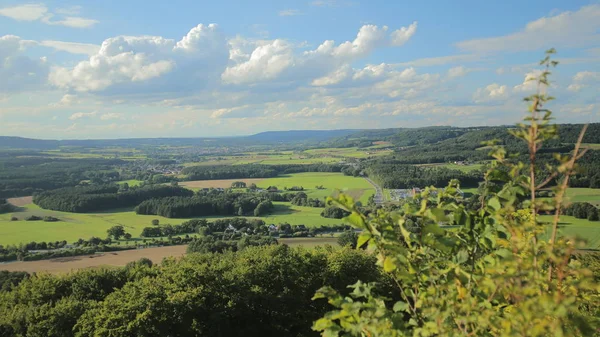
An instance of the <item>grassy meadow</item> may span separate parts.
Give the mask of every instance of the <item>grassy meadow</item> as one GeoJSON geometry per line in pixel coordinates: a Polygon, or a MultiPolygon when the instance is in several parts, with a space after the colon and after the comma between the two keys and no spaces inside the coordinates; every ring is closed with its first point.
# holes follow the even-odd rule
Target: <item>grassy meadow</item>
{"type": "MultiPolygon", "coordinates": [[[[0,244],[15,244],[34,241],[51,241],[66,240],[72,243],[80,238],[87,239],[93,236],[105,237],[107,229],[115,225],[123,225],[126,231],[132,234],[134,238],[138,237],[144,227],[151,226],[152,219],[159,219],[161,224],[179,224],[190,219],[171,219],[153,215],[137,215],[131,208],[95,213],[74,213],[45,210],[33,204],[29,203],[22,206],[20,211],[6,214],[0,214],[0,244]],[[31,221],[23,221],[29,215],[44,216],[52,216],[62,220],[57,222],[31,221]],[[19,221],[10,221],[13,216],[17,217],[19,221]]],[[[362,178],[345,176],[340,173],[298,173],[258,181],[258,187],[276,186],[281,189],[294,186],[303,186],[310,197],[317,198],[322,198],[332,195],[339,189],[365,203],[373,192],[371,185],[362,178]],[[316,189],[315,185],[323,185],[325,189],[316,189]]],[[[325,218],[319,216],[323,208],[304,207],[296,206],[282,202],[276,202],[273,212],[265,217],[260,217],[266,222],[276,224],[286,222],[296,225],[301,224],[312,226],[340,224],[342,220],[325,218]]],[[[228,188],[233,180],[228,180],[224,183],[228,188]]],[[[214,185],[220,181],[204,181],[214,185]]],[[[125,181],[132,186],[137,181],[125,181]]],[[[212,219],[218,219],[223,217],[206,217],[212,219]]],[[[201,187],[196,183],[196,189],[201,187]]]]}
{"type": "Polygon", "coordinates": [[[323,198],[334,195],[338,190],[351,196],[357,201],[364,203],[368,201],[369,196],[375,192],[373,188],[364,178],[347,176],[340,173],[320,172],[311,172],[309,173],[299,173],[279,176],[262,180],[257,186],[265,188],[269,186],[275,186],[282,191],[286,187],[290,188],[293,186],[303,186],[306,194],[312,198],[323,198]],[[322,185],[325,189],[318,189],[315,187],[322,185]]]}

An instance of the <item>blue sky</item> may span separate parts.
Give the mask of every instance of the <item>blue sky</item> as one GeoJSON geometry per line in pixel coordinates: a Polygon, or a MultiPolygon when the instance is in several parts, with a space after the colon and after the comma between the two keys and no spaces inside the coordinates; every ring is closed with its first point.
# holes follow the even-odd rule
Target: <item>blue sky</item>
{"type": "Polygon", "coordinates": [[[559,98],[552,106],[558,122],[600,122],[600,1],[422,1],[418,2],[317,0],[301,1],[60,1],[30,2],[3,0],[0,5],[0,134],[40,138],[200,137],[250,134],[270,130],[408,127],[436,125],[468,126],[510,124],[519,120],[526,108],[521,98],[536,91],[531,82],[524,81],[538,72],[537,62],[546,48],[555,47],[560,64],[547,91],[559,98]]]}

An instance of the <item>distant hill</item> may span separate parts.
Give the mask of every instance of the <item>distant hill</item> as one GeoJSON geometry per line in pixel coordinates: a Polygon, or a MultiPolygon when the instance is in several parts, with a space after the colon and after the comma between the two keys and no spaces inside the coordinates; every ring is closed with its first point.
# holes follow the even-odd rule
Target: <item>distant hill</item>
{"type": "Polygon", "coordinates": [[[130,147],[153,146],[167,145],[172,146],[214,146],[217,144],[228,146],[243,145],[252,145],[282,143],[312,143],[319,142],[349,135],[359,130],[292,130],[290,131],[274,131],[264,132],[249,136],[214,138],[147,138],[113,139],[69,140],[47,140],[16,137],[0,136],[0,148],[9,149],[56,149],[62,146],[91,147],[104,147],[111,146],[130,147]]]}
{"type": "MultiPolygon", "coordinates": [[[[445,126],[436,127],[374,129],[356,130],[347,129],[337,130],[306,130],[272,131],[263,132],[248,136],[214,138],[141,138],[119,139],[73,140],[45,140],[16,137],[0,136],[0,149],[55,149],[63,146],[86,147],[107,147],[111,146],[128,147],[161,146],[198,146],[202,147],[231,146],[244,146],[277,144],[294,145],[316,145],[328,147],[348,147],[352,146],[363,147],[371,146],[374,141],[387,141],[396,146],[400,147],[455,142],[461,143],[468,142],[479,144],[482,140],[494,138],[509,138],[505,130],[511,126],[479,127],[468,127],[464,128],[445,126]]],[[[575,143],[582,124],[559,124],[560,141],[564,143],[575,143]]],[[[591,123],[583,143],[600,144],[600,123],[591,123]]]]}
{"type": "Polygon", "coordinates": [[[268,131],[245,137],[241,137],[247,140],[264,143],[269,142],[302,142],[323,141],[335,138],[347,136],[351,134],[359,132],[360,130],[347,130],[301,130],[279,131],[268,131]]]}

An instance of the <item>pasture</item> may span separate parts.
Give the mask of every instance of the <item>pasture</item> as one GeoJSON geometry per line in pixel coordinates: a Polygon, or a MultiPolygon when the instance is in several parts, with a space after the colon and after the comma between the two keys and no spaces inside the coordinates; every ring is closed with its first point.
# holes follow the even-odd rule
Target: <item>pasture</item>
{"type": "MultiPolygon", "coordinates": [[[[559,235],[570,237],[577,237],[585,242],[584,248],[589,249],[600,249],[600,222],[597,221],[593,222],[586,219],[580,219],[570,216],[566,216],[562,215],[559,224],[559,235]]],[[[551,230],[551,226],[548,224],[546,232],[542,238],[543,240],[547,240],[550,238],[551,230]]],[[[544,222],[551,223],[552,219],[552,215],[540,216],[540,221],[544,222]]]]}
{"type": "MultiPolygon", "coordinates": [[[[19,198],[21,208],[19,212],[0,214],[0,245],[16,244],[34,241],[63,241],[74,242],[80,238],[87,239],[93,236],[104,238],[108,229],[116,225],[122,225],[133,238],[137,238],[144,227],[151,226],[152,219],[158,219],[161,224],[179,224],[190,219],[171,219],[153,215],[137,215],[132,208],[93,213],[74,213],[45,210],[31,203],[31,198],[19,198]],[[55,217],[61,220],[56,222],[32,221],[23,220],[30,215],[55,217]],[[19,221],[11,221],[12,216],[17,217],[19,221]]],[[[374,191],[372,187],[364,178],[345,176],[340,173],[297,173],[263,180],[259,179],[255,180],[259,187],[277,186],[281,191],[285,187],[302,186],[306,189],[305,193],[313,198],[324,198],[341,191],[364,203],[368,202],[368,198],[374,191]],[[324,189],[317,189],[316,185],[323,185],[324,189]]],[[[275,208],[271,214],[261,218],[266,222],[276,224],[286,222],[296,225],[317,226],[321,225],[340,224],[342,220],[325,218],[319,216],[323,208],[301,207],[292,205],[288,203],[275,203],[275,208]]],[[[192,189],[207,187],[230,187],[232,182],[237,179],[188,182],[193,185],[182,185],[192,189]]],[[[218,219],[224,217],[214,216],[207,219],[218,219]]],[[[252,179],[238,179],[252,183],[252,179]]]]}
{"type": "Polygon", "coordinates": [[[320,172],[312,172],[308,173],[301,173],[285,175],[280,176],[263,180],[258,186],[264,188],[271,186],[275,186],[282,191],[286,187],[290,188],[293,186],[302,186],[306,190],[304,191],[310,198],[324,198],[335,194],[340,191],[353,197],[355,201],[359,201],[365,204],[368,200],[369,196],[375,192],[373,187],[364,178],[347,176],[340,173],[320,172]],[[323,189],[317,189],[316,186],[323,186],[323,189]]]}

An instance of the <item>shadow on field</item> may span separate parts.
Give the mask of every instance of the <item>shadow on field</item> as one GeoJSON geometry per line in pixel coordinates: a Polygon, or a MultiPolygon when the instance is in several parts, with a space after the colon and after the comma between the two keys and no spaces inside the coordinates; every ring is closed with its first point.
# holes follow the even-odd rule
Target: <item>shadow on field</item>
{"type": "Polygon", "coordinates": [[[293,209],[289,206],[288,205],[276,204],[278,205],[274,205],[273,211],[268,214],[273,215],[286,215],[298,213],[301,213],[301,211],[293,209]]]}

